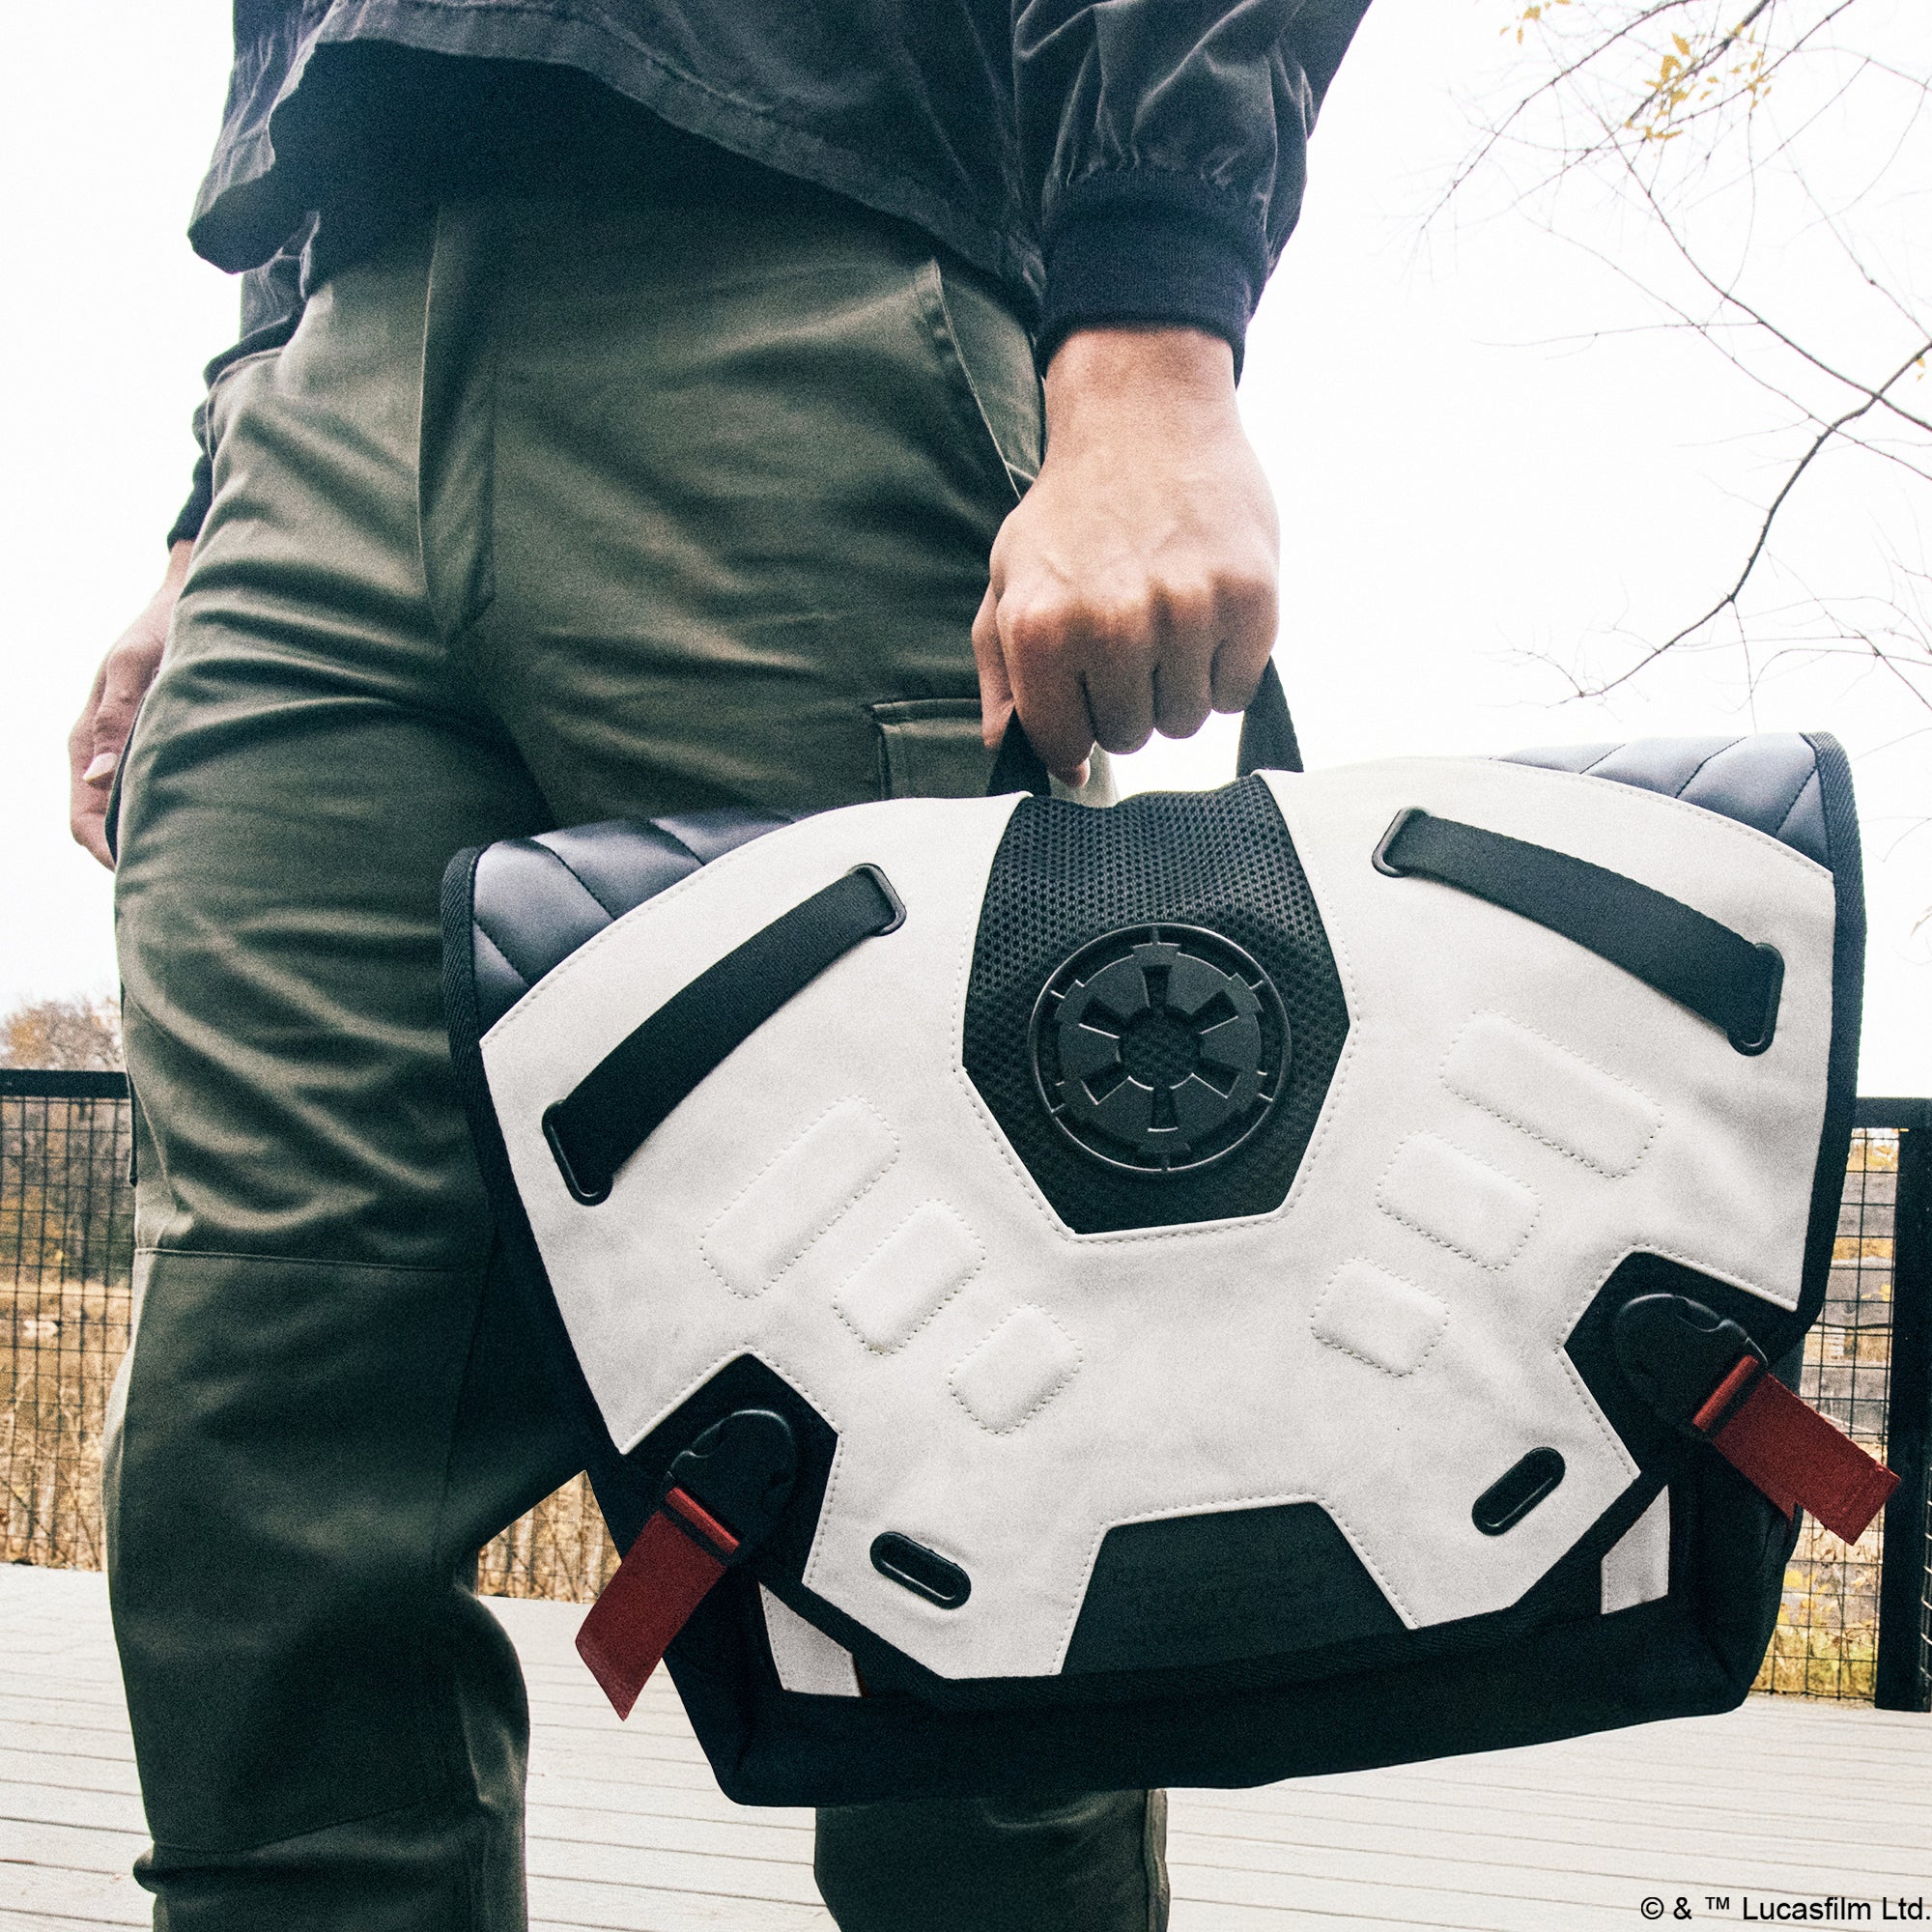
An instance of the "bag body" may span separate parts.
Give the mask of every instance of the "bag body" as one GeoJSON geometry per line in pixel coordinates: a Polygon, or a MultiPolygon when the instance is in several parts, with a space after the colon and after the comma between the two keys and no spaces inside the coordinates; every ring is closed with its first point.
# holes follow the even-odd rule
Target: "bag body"
{"type": "Polygon", "coordinates": [[[670,1643],[668,1663],[724,1789],[745,1803],[834,1804],[1057,1786],[1235,1785],[1532,1742],[1737,1703],[1774,1628],[1794,1522],[1686,1423],[1746,1343],[1789,1378],[1823,1298],[1850,1129],[1864,931],[1856,822],[1844,754],[1830,738],[1790,736],[1253,774],[1215,793],[1142,795],[1102,810],[1029,796],[865,804],[785,825],[742,812],[582,828],[459,856],[444,886],[451,1037],[494,1202],[584,1425],[591,1473],[618,1548],[631,1549],[732,1417],[780,1417],[761,1520],[670,1643]],[[854,905],[864,936],[826,933],[854,905]]]}

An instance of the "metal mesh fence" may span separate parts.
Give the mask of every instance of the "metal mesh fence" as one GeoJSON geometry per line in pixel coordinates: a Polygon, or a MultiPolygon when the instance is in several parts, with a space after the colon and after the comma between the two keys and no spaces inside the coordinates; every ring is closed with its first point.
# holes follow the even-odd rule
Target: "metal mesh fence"
{"type": "Polygon", "coordinates": [[[98,1499],[99,1455],[110,1384],[128,1342],[133,1203],[128,1181],[128,1104],[113,1094],[115,1076],[75,1076],[76,1092],[15,1093],[0,1098],[0,1465],[5,1485],[4,1560],[67,1567],[99,1567],[101,1548],[98,1499]]]}
{"type": "MultiPolygon", "coordinates": [[[[6,1510],[0,1561],[94,1570],[104,1563],[99,1503],[100,1462],[112,1384],[129,1341],[132,1321],[133,1193],[128,1183],[130,1115],[122,1075],[39,1074],[9,1070],[0,1076],[0,1491],[6,1510]]],[[[492,1543],[479,1556],[479,1588],[487,1594],[588,1601],[595,1597],[617,1561],[587,1484],[582,1477],[549,1498],[492,1543]]]]}
{"type": "MultiPolygon", "coordinates": [[[[131,1321],[132,1192],[128,1183],[129,1120],[120,1075],[8,1073],[0,1076],[0,1492],[6,1503],[4,1561],[96,1569],[103,1562],[99,1501],[99,1462],[112,1382],[128,1342],[131,1321]]],[[[1900,1131],[1868,1127],[1854,1134],[1827,1304],[1806,1344],[1801,1392],[1878,1455],[1887,1449],[1900,1131]]],[[[1884,1529],[1877,1523],[1853,1547],[1807,1520],[1788,1570],[1781,1617],[1755,1689],[1863,1701],[1872,1697],[1884,1529]]],[[[618,1560],[585,1481],[578,1478],[514,1524],[480,1553],[477,1582],[484,1594],[591,1601],[618,1560]]],[[[1913,1601],[1932,1643],[1932,1614],[1923,1586],[1913,1601]]]]}
{"type": "MultiPolygon", "coordinates": [[[[1827,1296],[1820,1319],[1806,1338],[1799,1392],[1882,1460],[1886,1453],[1891,1357],[1896,1207],[1901,1134],[1895,1129],[1861,1128],[1853,1136],[1827,1296]]],[[[1755,1690],[1861,1701],[1873,1696],[1884,1535],[1883,1518],[1851,1546],[1807,1517],[1787,1571],[1780,1620],[1754,1687],[1755,1690]]]]}

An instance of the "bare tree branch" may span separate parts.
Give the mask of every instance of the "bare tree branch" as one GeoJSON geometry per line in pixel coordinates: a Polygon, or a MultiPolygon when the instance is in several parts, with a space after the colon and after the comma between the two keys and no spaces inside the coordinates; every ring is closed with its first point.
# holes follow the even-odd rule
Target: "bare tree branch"
{"type": "Polygon", "coordinates": [[[1758,584],[1774,553],[1808,526],[1791,524],[1793,497],[1833,446],[1883,464],[1912,491],[1932,484],[1932,403],[1904,388],[1932,358],[1917,227],[1894,214],[1900,172],[1922,156],[1932,106],[1932,70],[1896,57],[1901,32],[1875,0],[1753,0],[1726,21],[1720,0],[1535,0],[1511,24],[1546,69],[1481,135],[1430,213],[1433,221],[1484,171],[1533,169],[1514,208],[1594,257],[1662,312],[1657,327],[1696,334],[1778,408],[1783,420],[1762,428],[1801,437],[1719,597],[1691,621],[1639,643],[1631,662],[1608,677],[1562,671],[1577,697],[1599,697],[1624,687],[1673,651],[1723,644],[1741,652],[1751,692],[1763,668],[1802,652],[1869,657],[1923,705],[1932,650],[1907,611],[1865,594],[1856,620],[1810,598],[1821,626],[1813,639],[1793,640],[1790,611],[1771,611],[1758,584]],[[1842,183],[1846,128],[1878,128],[1880,150],[1842,183]],[[1622,209],[1640,215],[1636,247],[1600,225],[1622,209]],[[1583,216],[1573,185],[1595,182],[1610,196],[1583,216]],[[1630,69],[1639,60],[1654,63],[1633,89],[1630,69]]]}
{"type": "MultiPolygon", "coordinates": [[[[1849,424],[1878,405],[1883,395],[1882,389],[1824,427],[1790,471],[1765,513],[1744,565],[1730,588],[1706,612],[1661,642],[1648,648],[1636,663],[1613,678],[1581,689],[1579,696],[1600,696],[1625,684],[1657,660],[1729,611],[1736,613],[1741,595],[1764,554],[1774,523],[1797,485],[1821,451],[1849,424]]],[[[1932,354],[1932,340],[1928,340],[1895,372],[1890,382],[1898,381],[1928,354],[1932,354]]]]}

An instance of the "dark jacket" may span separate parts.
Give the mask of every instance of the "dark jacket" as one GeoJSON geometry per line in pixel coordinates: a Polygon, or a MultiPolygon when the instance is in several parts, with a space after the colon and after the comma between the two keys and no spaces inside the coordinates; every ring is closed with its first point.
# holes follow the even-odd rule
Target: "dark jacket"
{"type": "MultiPolygon", "coordinates": [[[[1042,357],[1073,327],[1113,320],[1191,324],[1226,337],[1239,356],[1247,322],[1300,210],[1308,131],[1367,0],[235,0],[235,58],[222,131],[189,228],[195,249],[217,266],[245,272],[242,330],[249,349],[287,334],[300,306],[299,256],[312,213],[396,176],[395,158],[372,168],[371,132],[440,118],[443,131],[414,145],[448,158],[450,121],[478,122],[476,74],[567,75],[603,99],[641,105],[675,142],[758,164],[907,220],[1009,287],[1037,327],[1042,357]]],[[[205,481],[170,536],[191,535],[205,507],[205,481]]],[[[496,144],[487,129],[467,145],[484,168],[496,144]]]]}

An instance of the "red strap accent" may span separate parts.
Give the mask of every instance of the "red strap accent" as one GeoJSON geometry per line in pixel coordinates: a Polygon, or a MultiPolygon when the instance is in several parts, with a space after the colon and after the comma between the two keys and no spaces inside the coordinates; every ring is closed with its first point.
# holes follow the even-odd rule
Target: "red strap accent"
{"type": "Polygon", "coordinates": [[[1702,1433],[1710,1434],[1726,1418],[1742,1394],[1764,1369],[1764,1364],[1752,1354],[1741,1357],[1691,1418],[1691,1426],[1702,1433]]]}
{"type": "Polygon", "coordinates": [[[667,1648],[726,1569],[725,1560],[738,1548],[738,1539],[681,1489],[673,1488],[649,1519],[582,1625],[576,1639],[577,1649],[621,1719],[627,1718],[667,1648]]]}
{"type": "Polygon", "coordinates": [[[1738,1363],[1693,1419],[1698,1428],[1710,1431],[1714,1447],[1787,1516],[1801,1505],[1848,1544],[1856,1542],[1896,1490],[1900,1478],[1747,1356],[1738,1363]],[[1738,1402],[1736,1393],[1748,1382],[1748,1392],[1738,1402]]]}

